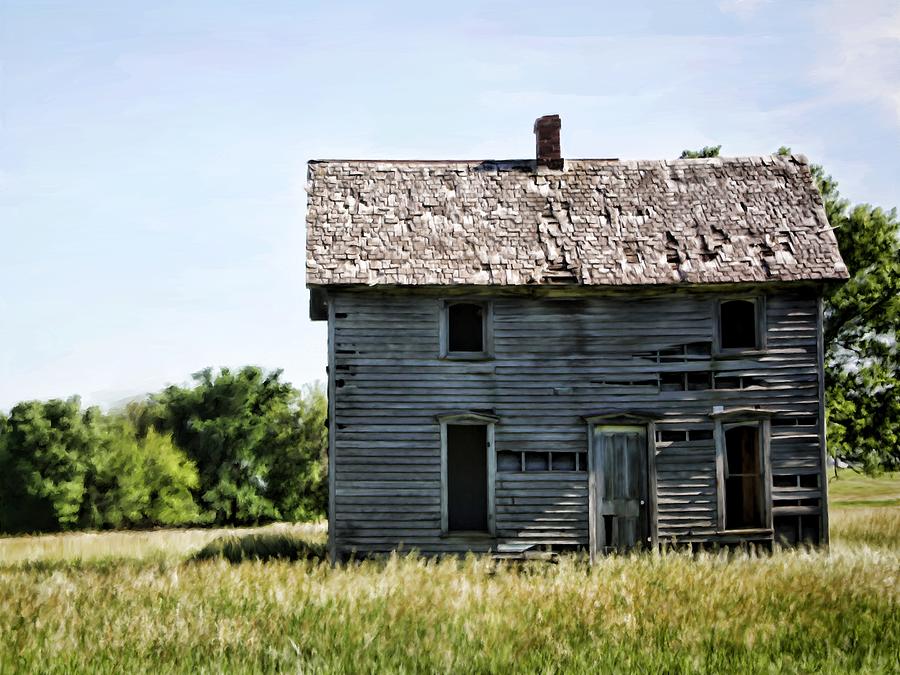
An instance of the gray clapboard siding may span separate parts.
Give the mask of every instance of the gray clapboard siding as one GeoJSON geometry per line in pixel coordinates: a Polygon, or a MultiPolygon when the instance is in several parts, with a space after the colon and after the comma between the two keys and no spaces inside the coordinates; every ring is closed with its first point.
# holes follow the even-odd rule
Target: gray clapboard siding
{"type": "MultiPolygon", "coordinates": [[[[655,357],[654,352],[693,342],[711,343],[717,290],[708,289],[614,292],[561,289],[557,298],[549,290],[536,297],[524,292],[485,290],[478,294],[492,299],[494,358],[482,361],[439,360],[440,293],[430,289],[330,291],[333,396],[333,534],[338,552],[384,552],[399,548],[439,554],[466,550],[485,551],[503,542],[588,546],[588,482],[586,472],[497,472],[495,486],[496,538],[440,537],[440,433],[436,415],[461,410],[488,410],[501,419],[495,426],[495,451],[586,452],[586,416],[634,410],[653,411],[659,430],[713,430],[712,406],[766,408],[782,416],[801,416],[818,425],[821,391],[817,338],[817,288],[772,287],[765,300],[766,350],[751,354],[689,354],[681,361],[655,357]],[[665,391],[637,381],[668,373],[707,372],[756,378],[748,388],[665,391]]],[[[731,536],[718,534],[716,455],[713,439],[656,442],[657,533],[661,541],[710,541],[731,536]]],[[[822,472],[821,447],[815,427],[771,427],[771,470],[774,475],[796,475],[822,472]]],[[[775,487],[776,512],[789,493],[775,487]]]]}

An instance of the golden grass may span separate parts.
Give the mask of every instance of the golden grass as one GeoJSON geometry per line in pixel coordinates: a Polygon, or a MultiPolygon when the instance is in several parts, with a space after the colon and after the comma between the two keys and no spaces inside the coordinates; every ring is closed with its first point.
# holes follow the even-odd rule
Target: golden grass
{"type": "MultiPolygon", "coordinates": [[[[674,554],[606,558],[591,568],[583,556],[564,556],[558,564],[498,565],[485,558],[436,561],[411,556],[332,567],[317,562],[194,560],[195,552],[225,531],[199,530],[69,535],[0,539],[0,672],[486,672],[836,672],[896,672],[900,643],[900,508],[833,509],[831,550],[780,551],[772,555],[674,554]]],[[[226,533],[301,538],[320,545],[325,537],[324,524],[274,526],[226,533]]]]}
{"type": "Polygon", "coordinates": [[[232,670],[362,672],[624,672],[728,672],[893,671],[900,642],[897,577],[900,561],[895,551],[862,547],[833,553],[793,552],[764,557],[684,554],[605,559],[591,569],[582,557],[564,557],[559,565],[533,564],[520,569],[495,565],[485,558],[437,562],[408,557],[336,568],[311,563],[141,562],[18,565],[0,573],[0,671],[184,672],[232,670]]]}
{"type": "Polygon", "coordinates": [[[49,535],[12,537],[0,538],[0,566],[23,562],[93,560],[124,558],[135,560],[160,559],[178,560],[183,559],[198,551],[214,539],[224,536],[240,536],[255,533],[267,533],[291,535],[315,542],[324,542],[327,532],[327,524],[322,523],[294,524],[280,523],[258,528],[183,529],[105,532],[78,532],[49,535]]]}

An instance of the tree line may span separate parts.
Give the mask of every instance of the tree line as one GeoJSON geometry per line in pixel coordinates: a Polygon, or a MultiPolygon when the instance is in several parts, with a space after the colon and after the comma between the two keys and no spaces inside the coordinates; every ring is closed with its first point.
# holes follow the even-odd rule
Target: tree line
{"type": "Polygon", "coordinates": [[[324,517],[327,501],[327,400],[320,385],[299,390],[282,381],[280,371],[268,372],[250,366],[235,371],[207,369],[194,375],[193,387],[171,386],[143,401],[131,403],[121,410],[105,412],[96,407],[83,408],[79,399],[21,402],[0,418],[0,532],[19,532],[196,525],[244,525],[276,520],[300,521],[324,517]]]}

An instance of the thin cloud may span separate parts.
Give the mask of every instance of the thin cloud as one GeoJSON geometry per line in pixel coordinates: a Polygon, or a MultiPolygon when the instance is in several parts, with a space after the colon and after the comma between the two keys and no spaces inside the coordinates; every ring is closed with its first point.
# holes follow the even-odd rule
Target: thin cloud
{"type": "Polygon", "coordinates": [[[814,72],[814,77],[831,88],[834,100],[841,102],[874,102],[888,110],[896,124],[900,125],[900,6],[893,0],[839,0],[832,3],[820,12],[819,20],[822,31],[821,50],[818,65],[814,72]]]}
{"type": "Polygon", "coordinates": [[[718,5],[721,12],[727,14],[733,14],[743,19],[746,19],[757,13],[762,7],[771,3],[771,0],[721,0],[718,5]]]}

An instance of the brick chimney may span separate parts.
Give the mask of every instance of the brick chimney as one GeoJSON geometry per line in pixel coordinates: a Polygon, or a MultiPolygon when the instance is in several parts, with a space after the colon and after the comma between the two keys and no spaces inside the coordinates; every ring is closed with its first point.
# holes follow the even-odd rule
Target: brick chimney
{"type": "Polygon", "coordinates": [[[536,157],[537,165],[559,170],[563,169],[563,160],[561,156],[560,137],[561,121],[559,115],[547,115],[538,118],[534,124],[534,131],[536,138],[536,157]]]}

